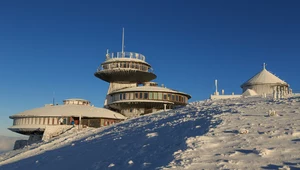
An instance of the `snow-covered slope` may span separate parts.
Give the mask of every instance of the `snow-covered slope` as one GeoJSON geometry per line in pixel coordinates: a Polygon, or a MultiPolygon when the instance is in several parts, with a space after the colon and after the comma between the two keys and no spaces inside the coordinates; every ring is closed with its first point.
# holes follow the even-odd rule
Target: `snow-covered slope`
{"type": "Polygon", "coordinates": [[[47,142],[32,145],[21,150],[9,152],[0,156],[0,169],[43,169],[47,170],[58,169],[97,169],[101,170],[108,169],[196,169],[270,169],[287,168],[296,169],[300,167],[300,98],[294,97],[277,102],[273,102],[269,99],[255,98],[213,101],[195,102],[185,107],[175,110],[153,114],[133,119],[108,127],[97,129],[86,129],[79,131],[75,128],[59,137],[47,142]]]}

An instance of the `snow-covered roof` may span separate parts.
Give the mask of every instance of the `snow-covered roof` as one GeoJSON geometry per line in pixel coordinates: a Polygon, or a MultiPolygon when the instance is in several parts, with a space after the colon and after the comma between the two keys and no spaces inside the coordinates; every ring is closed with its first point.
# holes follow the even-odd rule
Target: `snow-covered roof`
{"type": "Polygon", "coordinates": [[[266,84],[283,84],[288,85],[287,83],[276,76],[264,68],[263,69],[263,70],[258,73],[247,81],[241,85],[241,87],[249,85],[266,84]]]}
{"type": "Polygon", "coordinates": [[[253,96],[258,95],[255,91],[251,89],[247,89],[242,95],[243,96],[253,96]]]}
{"type": "Polygon", "coordinates": [[[185,95],[189,98],[190,98],[192,97],[188,94],[178,91],[170,89],[165,87],[153,86],[139,86],[137,87],[127,88],[115,91],[111,93],[111,94],[123,92],[163,92],[176,93],[180,94],[185,95]]]}
{"type": "Polygon", "coordinates": [[[54,106],[48,106],[25,111],[11,116],[11,118],[18,117],[36,117],[57,116],[74,116],[91,117],[107,118],[116,119],[126,119],[126,117],[120,114],[104,108],[100,108],[86,105],[58,105],[54,106]]]}

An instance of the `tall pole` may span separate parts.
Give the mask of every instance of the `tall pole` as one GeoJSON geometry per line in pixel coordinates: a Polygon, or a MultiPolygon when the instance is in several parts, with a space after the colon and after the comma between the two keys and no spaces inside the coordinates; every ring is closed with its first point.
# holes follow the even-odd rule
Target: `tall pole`
{"type": "Polygon", "coordinates": [[[124,49],[124,28],[123,26],[122,39],[122,55],[123,57],[124,49]]]}
{"type": "Polygon", "coordinates": [[[53,106],[55,106],[55,91],[53,91],[53,106]]]}
{"type": "Polygon", "coordinates": [[[215,91],[217,95],[218,91],[217,80],[215,80],[215,83],[216,91],[215,91]]]}

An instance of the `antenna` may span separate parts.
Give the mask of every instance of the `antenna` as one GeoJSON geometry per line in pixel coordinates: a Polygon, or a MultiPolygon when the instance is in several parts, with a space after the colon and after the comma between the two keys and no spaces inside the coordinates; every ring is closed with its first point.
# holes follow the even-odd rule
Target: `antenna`
{"type": "Polygon", "coordinates": [[[217,82],[217,78],[215,81],[216,92],[215,90],[215,95],[219,95],[217,82]]]}
{"type": "Polygon", "coordinates": [[[216,78],[215,83],[216,90],[215,91],[217,95],[218,89],[217,80],[216,78]]]}
{"type": "Polygon", "coordinates": [[[55,106],[55,91],[53,91],[53,106],[55,106]]]}
{"type": "Polygon", "coordinates": [[[123,26],[122,39],[122,56],[124,52],[124,28],[123,26]]]}

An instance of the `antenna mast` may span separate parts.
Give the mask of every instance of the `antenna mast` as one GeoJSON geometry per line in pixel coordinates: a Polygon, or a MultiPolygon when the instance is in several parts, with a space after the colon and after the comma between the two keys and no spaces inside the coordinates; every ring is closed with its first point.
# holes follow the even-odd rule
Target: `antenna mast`
{"type": "Polygon", "coordinates": [[[122,56],[124,52],[124,28],[123,26],[122,39],[122,56]]]}
{"type": "Polygon", "coordinates": [[[55,106],[55,91],[53,91],[53,106],[55,106]]]}

